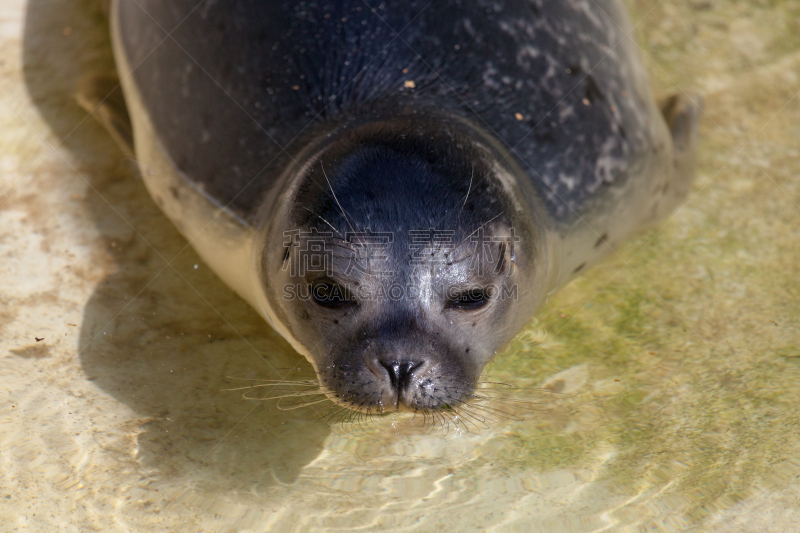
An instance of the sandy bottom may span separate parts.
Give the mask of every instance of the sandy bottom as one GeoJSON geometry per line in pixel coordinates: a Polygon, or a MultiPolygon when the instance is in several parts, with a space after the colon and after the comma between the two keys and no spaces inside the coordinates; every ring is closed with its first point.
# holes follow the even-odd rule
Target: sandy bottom
{"type": "Polygon", "coordinates": [[[800,283],[797,272],[800,261],[800,3],[793,1],[634,0],[634,34],[659,95],[686,88],[705,96],[698,180],[688,202],[661,227],[638,237],[558,294],[543,313],[492,363],[486,378],[533,390],[508,390],[507,397],[535,402],[421,431],[402,418],[350,424],[278,409],[276,403],[243,399],[241,391],[226,391],[254,379],[308,376],[309,366],[210,272],[151,201],[132,165],[70,97],[81,74],[112,69],[101,14],[86,0],[3,0],[0,4],[0,519],[2,531],[216,531],[359,530],[428,531],[528,530],[559,531],[790,531],[800,522],[800,283]]]}

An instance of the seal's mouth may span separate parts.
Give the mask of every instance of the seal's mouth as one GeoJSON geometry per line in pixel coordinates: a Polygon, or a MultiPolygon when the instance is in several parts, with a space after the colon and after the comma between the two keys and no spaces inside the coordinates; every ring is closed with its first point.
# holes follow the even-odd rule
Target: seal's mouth
{"type": "Polygon", "coordinates": [[[384,414],[400,412],[429,413],[441,410],[452,410],[462,406],[468,401],[475,385],[444,373],[442,365],[425,361],[383,359],[376,357],[366,361],[362,369],[331,367],[321,381],[320,390],[324,390],[327,397],[336,404],[351,410],[367,414],[384,414]]]}
{"type": "Polygon", "coordinates": [[[376,407],[380,412],[402,411],[415,412],[420,409],[415,403],[415,391],[425,386],[428,373],[432,370],[432,365],[425,361],[403,360],[382,360],[378,358],[371,358],[364,362],[377,382],[377,386],[383,385],[381,389],[380,401],[376,407]]]}

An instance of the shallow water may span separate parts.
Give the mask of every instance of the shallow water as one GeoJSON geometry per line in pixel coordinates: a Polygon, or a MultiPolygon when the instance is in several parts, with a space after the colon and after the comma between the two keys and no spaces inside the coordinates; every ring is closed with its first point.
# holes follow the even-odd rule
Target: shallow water
{"type": "Polygon", "coordinates": [[[622,530],[793,531],[800,518],[800,286],[796,266],[800,261],[800,2],[788,1],[637,0],[631,3],[635,37],[658,95],[686,89],[705,96],[697,180],[690,198],[665,224],[632,240],[553,297],[544,312],[489,366],[485,381],[515,384],[503,396],[532,403],[493,402],[507,414],[489,411],[422,430],[403,417],[348,423],[278,409],[276,403],[242,399],[242,379],[303,379],[310,367],[207,269],[148,197],[132,166],[70,97],[81,74],[112,69],[101,15],[88,0],[5,0],[0,7],[0,357],[0,472],[0,530],[130,531],[441,530],[622,530]]]}

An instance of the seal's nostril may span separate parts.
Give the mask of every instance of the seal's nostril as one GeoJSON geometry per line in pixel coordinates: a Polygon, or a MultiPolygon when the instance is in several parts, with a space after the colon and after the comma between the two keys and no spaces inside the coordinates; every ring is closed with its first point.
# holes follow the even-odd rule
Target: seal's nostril
{"type": "Polygon", "coordinates": [[[381,365],[388,371],[392,386],[397,390],[403,389],[407,384],[413,371],[418,366],[415,362],[406,361],[400,362],[396,361],[388,362],[381,361],[381,365]]]}

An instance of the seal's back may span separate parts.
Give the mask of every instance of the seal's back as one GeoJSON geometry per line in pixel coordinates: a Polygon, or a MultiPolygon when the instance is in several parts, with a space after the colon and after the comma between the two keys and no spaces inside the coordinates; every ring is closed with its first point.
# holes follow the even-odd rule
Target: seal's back
{"type": "Polygon", "coordinates": [[[450,2],[333,0],[325,2],[263,1],[142,0],[119,3],[117,25],[122,45],[144,105],[164,147],[179,171],[220,205],[226,206],[243,219],[252,220],[262,197],[293,158],[312,139],[339,125],[392,113],[411,114],[434,110],[463,118],[496,138],[507,157],[516,159],[538,191],[554,221],[566,223],[613,196],[614,188],[625,188],[633,175],[640,175],[659,151],[668,158],[664,125],[654,108],[646,81],[627,41],[625,18],[616,0],[468,0],[450,2]]]}

